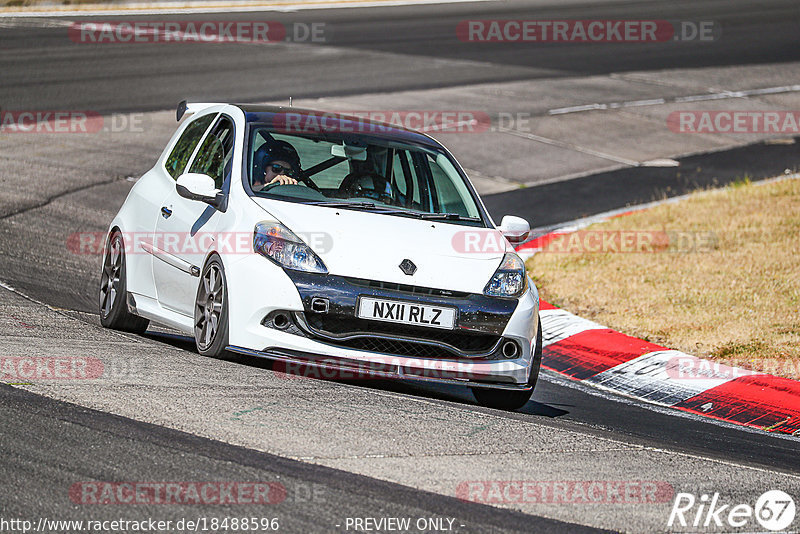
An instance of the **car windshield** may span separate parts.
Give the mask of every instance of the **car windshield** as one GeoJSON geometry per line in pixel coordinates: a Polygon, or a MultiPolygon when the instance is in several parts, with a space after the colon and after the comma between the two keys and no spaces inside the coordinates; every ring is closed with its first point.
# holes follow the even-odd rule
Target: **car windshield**
{"type": "Polygon", "coordinates": [[[369,210],[385,214],[484,225],[481,212],[470,189],[447,154],[430,148],[375,136],[332,132],[288,133],[272,126],[252,124],[246,145],[247,189],[255,196],[347,209],[369,210]]]}

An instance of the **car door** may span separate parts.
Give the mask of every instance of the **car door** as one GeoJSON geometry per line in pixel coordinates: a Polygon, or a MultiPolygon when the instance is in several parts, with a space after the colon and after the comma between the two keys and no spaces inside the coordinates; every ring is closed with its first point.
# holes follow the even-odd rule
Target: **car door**
{"type": "Polygon", "coordinates": [[[154,299],[157,297],[152,270],[155,259],[155,251],[153,247],[158,220],[162,217],[161,210],[164,198],[175,189],[175,181],[179,175],[183,173],[192,155],[207,131],[212,125],[217,114],[213,113],[196,117],[186,121],[173,140],[165,149],[166,154],[154,168],[142,178],[147,181],[144,189],[139,182],[132,192],[137,196],[133,239],[129,245],[135,253],[130,255],[131,268],[128,275],[131,286],[143,294],[154,299]]]}
{"type": "MultiPolygon", "coordinates": [[[[185,199],[179,195],[173,186],[162,203],[155,233],[157,252],[154,256],[153,272],[159,303],[163,308],[188,316],[192,316],[197,285],[205,257],[213,242],[211,238],[218,225],[222,213],[212,206],[201,201],[185,199]]],[[[205,174],[213,178],[218,189],[226,190],[229,184],[234,142],[234,124],[232,118],[221,114],[213,126],[208,131],[183,172],[205,174]]]]}

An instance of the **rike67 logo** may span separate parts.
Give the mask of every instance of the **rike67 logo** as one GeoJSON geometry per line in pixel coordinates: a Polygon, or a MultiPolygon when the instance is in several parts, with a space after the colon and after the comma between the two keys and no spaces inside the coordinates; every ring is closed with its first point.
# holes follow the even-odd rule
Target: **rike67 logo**
{"type": "Polygon", "coordinates": [[[703,494],[698,498],[690,493],[677,493],[667,524],[671,529],[682,530],[687,527],[694,532],[698,529],[729,530],[730,528],[741,529],[746,527],[750,530],[760,527],[769,531],[784,531],[794,522],[796,511],[794,499],[788,494],[780,490],[770,490],[758,497],[753,507],[748,503],[726,503],[721,499],[719,493],[703,494]]]}

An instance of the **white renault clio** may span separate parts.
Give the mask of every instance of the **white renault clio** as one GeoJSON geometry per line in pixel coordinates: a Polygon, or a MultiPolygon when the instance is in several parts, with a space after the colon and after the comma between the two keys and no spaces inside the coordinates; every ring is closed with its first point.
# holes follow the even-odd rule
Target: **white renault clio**
{"type": "Polygon", "coordinates": [[[152,320],[192,335],[201,354],[219,357],[226,350],[314,368],[353,371],[368,376],[454,383],[469,386],[480,404],[514,410],[529,401],[538,376],[542,351],[538,293],[509,241],[520,242],[529,232],[528,222],[509,215],[496,227],[461,167],[441,144],[421,133],[354,117],[293,108],[183,103],[178,108],[180,126],[153,168],[138,180],[110,225],[104,255],[99,299],[101,322],[106,327],[142,332],[152,320]]]}

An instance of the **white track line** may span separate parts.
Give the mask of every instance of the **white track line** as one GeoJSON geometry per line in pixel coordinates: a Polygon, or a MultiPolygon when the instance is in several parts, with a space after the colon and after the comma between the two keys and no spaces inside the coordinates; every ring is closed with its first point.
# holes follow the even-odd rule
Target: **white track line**
{"type": "Polygon", "coordinates": [[[517,130],[501,128],[497,131],[504,133],[558,147],[580,152],[600,158],[608,160],[625,165],[635,167],[640,166],[640,162],[617,156],[601,152],[567,142],[544,137],[527,132],[521,132],[517,130]]]}
{"type": "Polygon", "coordinates": [[[691,95],[669,99],[662,98],[606,103],[596,103],[556,108],[548,111],[548,115],[557,115],[589,111],[625,108],[657,105],[669,103],[677,103],[706,101],[739,98],[746,98],[752,96],[766,95],[800,91],[800,85],[789,85],[737,91],[720,91],[697,95],[691,95]]]}

